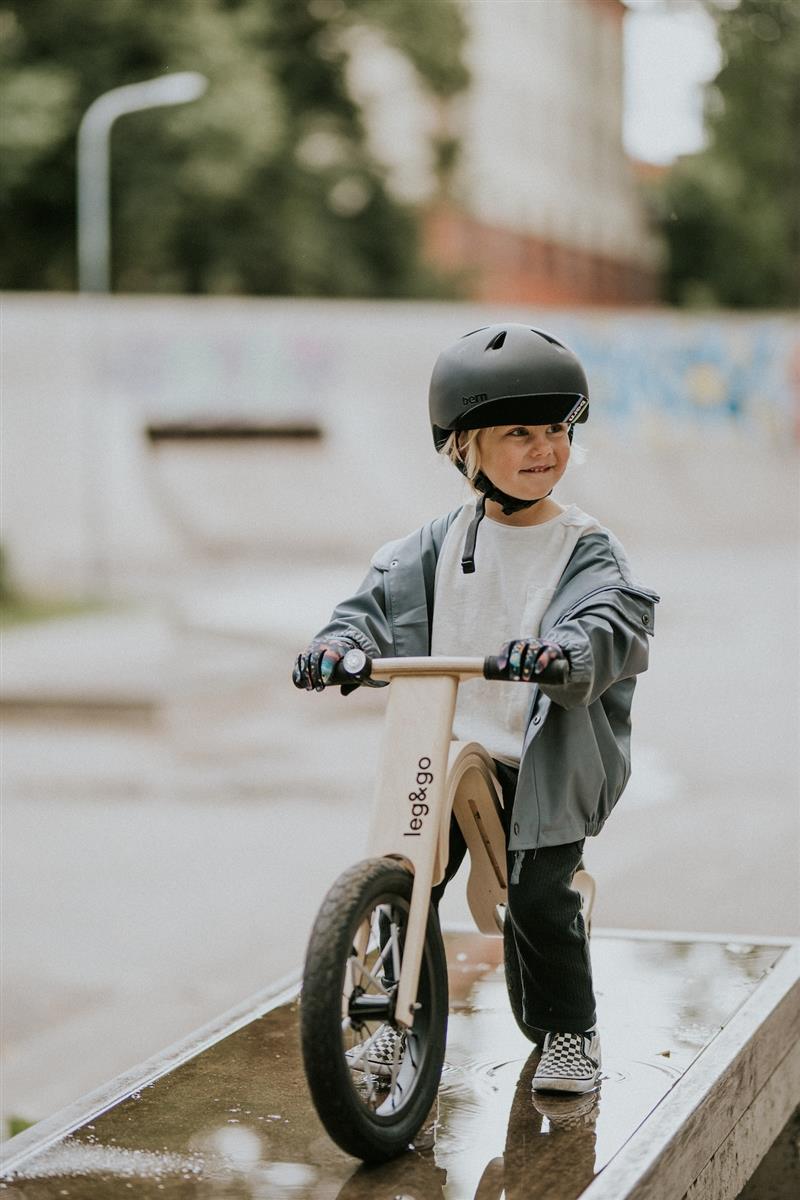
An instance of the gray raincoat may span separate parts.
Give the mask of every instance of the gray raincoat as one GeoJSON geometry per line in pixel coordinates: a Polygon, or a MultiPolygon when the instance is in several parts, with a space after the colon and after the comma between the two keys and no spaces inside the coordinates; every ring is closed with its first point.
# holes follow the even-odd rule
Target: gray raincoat
{"type": "MultiPolygon", "coordinates": [[[[587,533],[578,540],[541,625],[540,637],[561,644],[570,661],[570,675],[563,685],[531,685],[531,700],[510,827],[509,849],[518,850],[570,843],[599,832],[630,777],[630,711],[636,676],[646,670],[658,595],[634,582],[622,546],[609,531],[587,533]]],[[[380,549],[373,557],[369,572],[354,596],[338,605],[319,637],[349,636],[370,656],[422,656],[430,653],[436,563],[448,528],[459,509],[380,549]]],[[[509,630],[509,639],[525,635],[525,630],[509,630]]]]}

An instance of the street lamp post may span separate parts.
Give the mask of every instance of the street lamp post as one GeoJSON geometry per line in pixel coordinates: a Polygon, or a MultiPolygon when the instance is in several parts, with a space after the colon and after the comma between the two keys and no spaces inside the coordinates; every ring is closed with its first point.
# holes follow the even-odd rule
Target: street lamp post
{"type": "Polygon", "coordinates": [[[77,210],[78,288],[81,292],[109,292],[110,286],[110,135],[113,122],[121,115],[154,107],[187,103],[200,97],[209,85],[206,77],[197,72],[176,72],[147,81],[114,88],[95,99],[85,112],[79,127],[77,141],[77,210]]]}
{"type": "MultiPolygon", "coordinates": [[[[85,112],[79,127],[77,141],[77,238],[78,288],[80,292],[105,293],[110,292],[110,132],[115,119],[125,114],[154,107],[185,103],[202,96],[209,81],[197,72],[177,72],[147,81],[112,89],[95,99],[85,112]]],[[[107,407],[97,404],[97,391],[87,388],[84,401],[83,455],[83,495],[85,538],[85,585],[88,596],[106,595],[109,586],[108,535],[103,473],[104,465],[104,419],[107,407]]]]}

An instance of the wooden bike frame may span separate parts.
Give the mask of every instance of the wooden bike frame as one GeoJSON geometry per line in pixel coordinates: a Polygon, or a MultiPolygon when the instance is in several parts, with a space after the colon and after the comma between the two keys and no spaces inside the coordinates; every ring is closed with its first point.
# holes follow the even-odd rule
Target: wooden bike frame
{"type": "Polygon", "coordinates": [[[467,891],[468,903],[479,930],[485,934],[502,935],[502,921],[497,906],[505,904],[507,891],[505,838],[500,816],[501,793],[488,752],[478,743],[452,741],[452,725],[459,681],[483,676],[483,658],[415,658],[373,659],[371,678],[391,681],[368,846],[368,856],[397,858],[413,870],[414,880],[395,1010],[396,1021],[408,1027],[412,1025],[432,886],[442,880],[447,863],[451,814],[455,814],[468,847],[471,867],[467,891]]]}

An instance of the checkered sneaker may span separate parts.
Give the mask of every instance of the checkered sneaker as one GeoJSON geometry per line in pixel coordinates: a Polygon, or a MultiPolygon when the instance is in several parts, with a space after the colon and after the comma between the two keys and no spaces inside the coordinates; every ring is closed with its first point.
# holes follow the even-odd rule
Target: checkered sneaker
{"type": "Polygon", "coordinates": [[[533,1090],[581,1093],[591,1091],[599,1082],[601,1061],[599,1035],[595,1032],[585,1033],[551,1033],[546,1035],[540,1061],[533,1079],[533,1090]]]}
{"type": "Polygon", "coordinates": [[[405,1049],[405,1034],[399,1034],[390,1024],[383,1024],[367,1041],[356,1046],[345,1053],[353,1071],[367,1072],[380,1078],[390,1079],[395,1063],[399,1064],[402,1060],[405,1049]]]}

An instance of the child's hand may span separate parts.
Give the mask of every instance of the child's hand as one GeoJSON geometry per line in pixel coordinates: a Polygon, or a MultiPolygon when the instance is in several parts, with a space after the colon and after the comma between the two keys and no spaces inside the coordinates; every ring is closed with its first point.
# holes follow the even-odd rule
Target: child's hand
{"type": "Polygon", "coordinates": [[[351,638],[343,637],[312,642],[306,651],[298,655],[292,674],[292,679],[295,686],[300,689],[321,691],[329,682],[335,667],[349,650],[357,648],[357,644],[351,638]]]}
{"type": "Polygon", "coordinates": [[[518,681],[528,681],[541,675],[552,663],[560,661],[569,665],[566,654],[558,644],[542,641],[538,639],[520,639],[504,644],[498,655],[498,666],[502,667],[507,662],[509,680],[518,681]]]}

